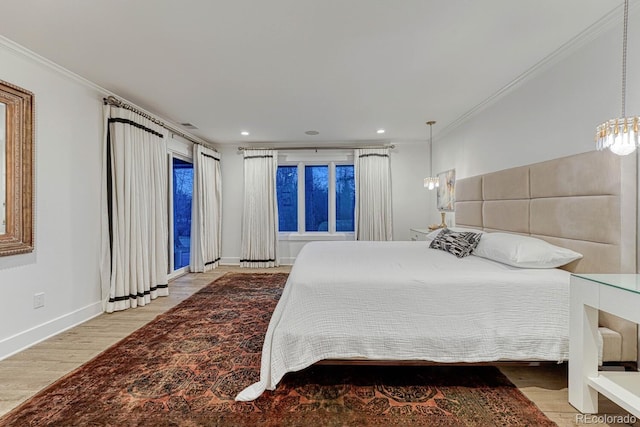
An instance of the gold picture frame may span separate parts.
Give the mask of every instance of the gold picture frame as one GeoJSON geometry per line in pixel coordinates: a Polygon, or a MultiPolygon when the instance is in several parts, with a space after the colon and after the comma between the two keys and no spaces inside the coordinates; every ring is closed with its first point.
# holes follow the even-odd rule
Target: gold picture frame
{"type": "Polygon", "coordinates": [[[34,128],[33,124],[34,114],[34,95],[27,90],[7,82],[0,80],[0,109],[5,111],[0,117],[0,129],[4,129],[4,147],[0,147],[5,155],[5,161],[0,163],[0,182],[4,182],[4,198],[0,198],[0,207],[3,219],[0,223],[4,225],[0,230],[0,256],[7,256],[31,252],[34,250],[33,215],[33,159],[34,128]]]}

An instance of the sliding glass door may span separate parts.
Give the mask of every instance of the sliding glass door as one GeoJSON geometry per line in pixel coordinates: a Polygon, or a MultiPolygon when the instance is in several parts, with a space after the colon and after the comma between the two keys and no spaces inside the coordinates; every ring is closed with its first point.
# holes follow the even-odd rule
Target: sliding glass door
{"type": "Polygon", "coordinates": [[[173,231],[172,235],[173,245],[173,254],[172,271],[174,272],[188,267],[190,262],[191,220],[192,201],[193,191],[193,164],[189,161],[184,160],[174,156],[172,159],[172,193],[173,231]]]}

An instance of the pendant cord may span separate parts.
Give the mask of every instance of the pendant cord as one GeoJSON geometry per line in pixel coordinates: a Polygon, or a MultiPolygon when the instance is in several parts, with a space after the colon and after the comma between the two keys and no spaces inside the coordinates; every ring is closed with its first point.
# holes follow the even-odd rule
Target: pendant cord
{"type": "Polygon", "coordinates": [[[430,153],[429,151],[430,161],[430,166],[429,177],[432,177],[433,175],[432,162],[433,164],[432,157],[432,124],[429,124],[430,128],[430,134],[429,147],[430,153]]]}
{"type": "Polygon", "coordinates": [[[624,5],[624,14],[623,37],[622,67],[622,116],[620,117],[626,118],[626,79],[627,57],[627,42],[628,20],[628,14],[629,0],[625,0],[624,5]]]}

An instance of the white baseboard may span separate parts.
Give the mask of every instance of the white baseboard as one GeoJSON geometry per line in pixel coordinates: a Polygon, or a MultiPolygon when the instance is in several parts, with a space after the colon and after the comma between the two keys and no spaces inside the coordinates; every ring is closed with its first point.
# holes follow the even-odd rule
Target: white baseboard
{"type": "MultiPolygon", "coordinates": [[[[239,266],[240,264],[240,258],[238,257],[222,257],[219,263],[220,265],[235,266],[239,266]]],[[[292,265],[295,261],[296,257],[290,257],[286,258],[280,258],[280,265],[292,265]]]]}
{"type": "Polygon", "coordinates": [[[0,361],[22,351],[36,344],[87,321],[103,313],[102,302],[98,301],[75,311],[64,315],[24,331],[0,341],[0,361]]]}
{"type": "Polygon", "coordinates": [[[220,265],[239,265],[240,263],[240,257],[222,257],[219,262],[220,265]]]}

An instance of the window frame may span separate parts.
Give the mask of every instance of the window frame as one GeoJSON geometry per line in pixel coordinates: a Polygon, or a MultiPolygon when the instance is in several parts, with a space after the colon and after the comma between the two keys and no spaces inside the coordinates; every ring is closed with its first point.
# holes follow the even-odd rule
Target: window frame
{"type": "Polygon", "coordinates": [[[298,231],[278,231],[278,239],[284,241],[343,240],[354,240],[355,236],[355,231],[347,232],[342,231],[340,232],[336,231],[336,171],[335,167],[339,165],[355,166],[352,153],[351,155],[310,156],[298,157],[284,155],[279,157],[278,166],[297,166],[298,178],[298,192],[297,196],[298,208],[298,231]],[[305,166],[328,166],[328,181],[329,185],[328,192],[329,197],[328,204],[328,231],[306,231],[305,204],[305,166]]]}

